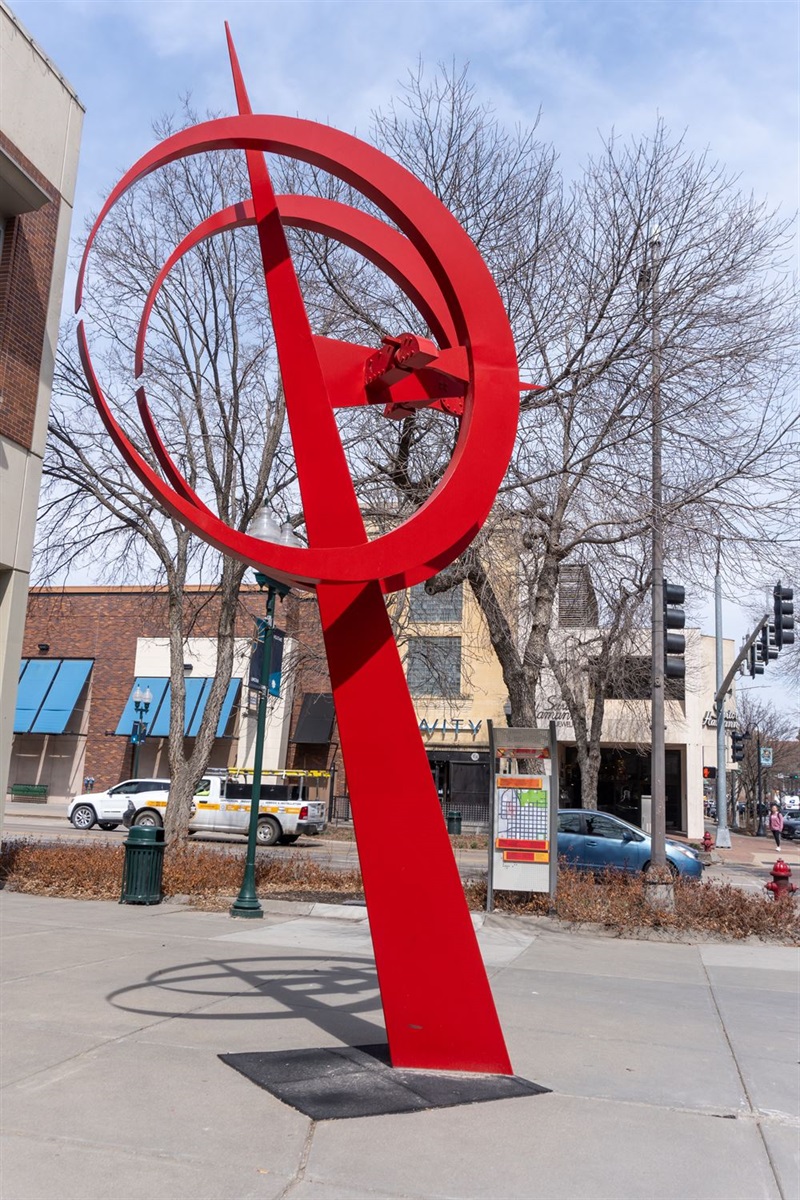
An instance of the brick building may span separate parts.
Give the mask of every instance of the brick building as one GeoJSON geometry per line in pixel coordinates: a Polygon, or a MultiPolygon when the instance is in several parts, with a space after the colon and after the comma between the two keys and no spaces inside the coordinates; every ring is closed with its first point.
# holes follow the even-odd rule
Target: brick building
{"type": "MultiPolygon", "coordinates": [[[[132,696],[136,686],[149,687],[154,698],[147,716],[148,737],[139,749],[138,774],[169,777],[167,745],[170,700],[167,596],[162,588],[84,586],[30,589],[8,787],[39,786],[54,800],[81,793],[89,775],[99,789],[132,775],[134,749],[131,742],[132,696]]],[[[276,626],[285,632],[280,698],[268,701],[264,767],[325,771],[334,766],[334,775],[344,787],[316,608],[313,598],[291,595],[276,605],[276,626]]],[[[256,618],[264,615],[264,596],[256,586],[244,586],[237,616],[233,677],[223,709],[210,766],[244,769],[252,765],[255,736],[255,712],[247,685],[256,618]]],[[[187,682],[185,728],[188,742],[199,725],[216,663],[217,596],[212,588],[189,587],[185,596],[185,621],[191,632],[184,645],[184,672],[187,682]]]]}
{"type": "Polygon", "coordinates": [[[83,108],[66,81],[5,5],[0,4],[0,698],[0,799],[5,795],[33,540],[48,416],[83,114],[83,108]]]}
{"type": "MultiPolygon", "coordinates": [[[[169,651],[166,594],[159,588],[89,586],[30,589],[9,787],[41,786],[53,800],[79,794],[88,775],[102,788],[132,775],[134,751],[131,741],[132,695],[137,685],[149,687],[155,699],[148,715],[148,736],[138,753],[138,774],[169,777],[167,751],[169,651]]],[[[408,618],[398,636],[422,733],[443,806],[458,805],[469,820],[485,820],[488,815],[488,718],[504,722],[505,688],[485,631],[470,595],[425,596],[423,588],[414,588],[407,602],[408,618]]],[[[286,632],[280,702],[269,701],[264,767],[332,773],[325,793],[340,798],[333,815],[348,817],[347,787],[316,600],[311,593],[292,593],[276,607],[276,625],[286,632]]],[[[264,595],[252,584],[241,590],[232,686],[212,755],[212,767],[247,768],[252,762],[255,728],[247,681],[255,619],[264,613],[264,595]]],[[[188,686],[185,727],[189,738],[202,712],[204,688],[215,674],[217,605],[213,589],[194,587],[186,591],[186,627],[192,631],[183,648],[188,686]]],[[[364,711],[363,738],[374,754],[376,794],[384,772],[392,768],[383,748],[383,731],[392,719],[377,703],[364,711]]]]}

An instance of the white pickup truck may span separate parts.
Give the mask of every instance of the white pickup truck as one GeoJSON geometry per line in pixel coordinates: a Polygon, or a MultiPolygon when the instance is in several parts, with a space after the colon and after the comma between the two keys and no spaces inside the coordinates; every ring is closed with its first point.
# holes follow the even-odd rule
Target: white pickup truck
{"type": "MultiPolygon", "coordinates": [[[[262,783],[257,835],[259,845],[292,844],[302,835],[317,835],[326,827],[326,803],[321,800],[305,799],[303,773],[296,782],[262,783]]],[[[248,835],[252,788],[251,783],[227,776],[210,773],[201,780],[193,800],[189,831],[248,835]]],[[[169,796],[150,793],[129,796],[127,811],[122,819],[126,826],[161,826],[169,796]]]]}

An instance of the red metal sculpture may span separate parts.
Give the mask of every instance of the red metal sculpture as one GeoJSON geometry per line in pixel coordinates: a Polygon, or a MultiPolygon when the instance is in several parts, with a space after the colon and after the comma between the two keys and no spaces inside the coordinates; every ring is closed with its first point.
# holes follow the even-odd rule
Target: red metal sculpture
{"type": "Polygon", "coordinates": [[[80,270],[76,304],[80,307],[87,260],[98,228],[120,196],[143,176],[177,159],[211,150],[238,148],[246,153],[252,197],[202,223],[174,251],[155,280],[143,313],[135,359],[136,376],[143,372],[147,325],[158,290],[177,260],[202,238],[248,223],[257,228],[309,544],[300,549],[262,541],[225,525],[188,486],[161,441],[142,387],[136,392],[142,423],[163,474],[153,470],[116,422],[93,369],[83,322],[77,331],[85,373],[104,424],[129,466],[167,510],[208,542],[287,583],[316,589],[347,776],[392,1063],[396,1066],[510,1074],[511,1067],[384,602],[384,594],[433,577],[469,544],[489,512],[512,451],[518,415],[518,377],[513,338],[500,297],[479,252],[451,214],[425,186],[398,163],[350,135],[304,120],[252,114],[229,32],[228,41],[239,115],[203,123],[167,138],[137,162],[113,189],[89,235],[80,270]],[[461,418],[457,445],[447,471],[425,505],[394,530],[371,541],[367,536],[335,422],[334,407],[378,403],[391,419],[424,405],[461,418]],[[333,341],[312,334],[284,232],[284,224],[319,231],[357,250],[389,275],[416,305],[437,342],[404,333],[377,348],[333,341]],[[398,228],[358,210],[316,197],[274,195],[264,152],[291,155],[341,178],[378,206],[398,228]],[[382,713],[382,759],[378,765],[362,739],[365,714],[382,713]],[[403,838],[386,825],[386,813],[403,814],[403,838]]]}

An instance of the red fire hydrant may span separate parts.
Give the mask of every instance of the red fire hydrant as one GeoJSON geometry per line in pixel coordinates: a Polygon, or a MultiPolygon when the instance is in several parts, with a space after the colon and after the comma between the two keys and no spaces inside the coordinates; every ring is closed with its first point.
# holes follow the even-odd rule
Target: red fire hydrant
{"type": "Polygon", "coordinates": [[[703,848],[705,852],[710,852],[714,844],[714,840],[712,835],[707,829],[704,833],[702,841],[703,843],[703,848]]]}
{"type": "Polygon", "coordinates": [[[764,886],[773,896],[774,900],[781,900],[789,897],[798,890],[795,884],[789,882],[791,874],[791,869],[783,859],[779,858],[775,863],[771,871],[772,880],[764,886]]]}

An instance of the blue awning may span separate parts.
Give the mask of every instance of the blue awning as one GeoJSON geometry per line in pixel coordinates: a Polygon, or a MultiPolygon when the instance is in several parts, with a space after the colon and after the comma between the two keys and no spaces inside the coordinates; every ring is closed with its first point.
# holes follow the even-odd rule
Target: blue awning
{"type": "MultiPolygon", "coordinates": [[[[133,697],[138,686],[143,693],[148,687],[153,695],[148,712],[142,716],[147,726],[147,736],[166,738],[169,734],[171,691],[169,680],[163,677],[138,677],[134,682],[127,702],[115,731],[117,735],[130,736],[136,716],[133,697]]],[[[213,681],[211,678],[188,678],[186,682],[186,700],[184,726],[184,736],[191,737],[197,736],[213,681]]],[[[230,681],[223,703],[215,736],[223,737],[241,686],[241,679],[235,678],[230,681]]]]}
{"type": "Polygon", "coordinates": [[[22,659],[21,665],[13,733],[63,734],[70,719],[93,666],[93,659],[22,659]]]}

